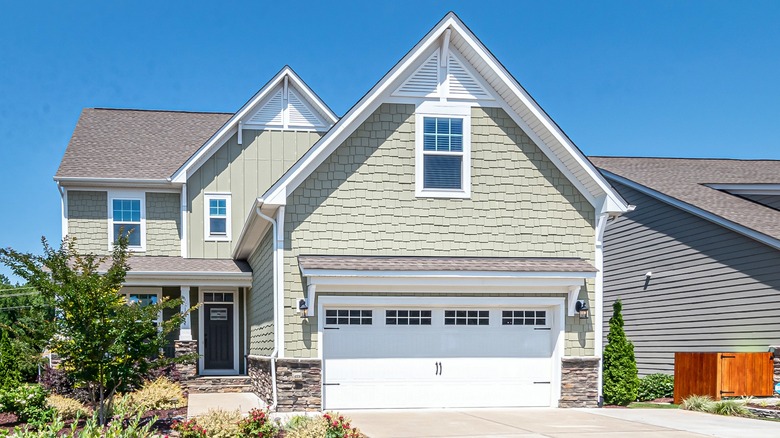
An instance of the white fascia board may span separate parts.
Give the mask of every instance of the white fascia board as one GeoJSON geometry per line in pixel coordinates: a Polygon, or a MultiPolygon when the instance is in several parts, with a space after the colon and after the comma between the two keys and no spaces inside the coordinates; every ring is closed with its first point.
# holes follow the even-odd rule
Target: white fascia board
{"type": "MultiPolygon", "coordinates": [[[[612,213],[619,214],[629,210],[629,206],[607,182],[597,170],[507,71],[464,25],[454,13],[450,12],[400,61],[329,131],[262,196],[267,200],[279,205],[286,204],[286,195],[294,190],[353,132],[355,128],[385,100],[390,99],[390,95],[403,75],[418,62],[419,58],[427,53],[431,45],[439,43],[439,38],[450,28],[454,29],[491,68],[496,74],[545,126],[566,149],[566,150],[597,184],[610,200],[609,204],[597,201],[597,194],[591,194],[562,163],[555,153],[547,154],[564,173],[578,187],[594,206],[601,211],[610,208],[612,213]]],[[[520,118],[512,108],[510,114],[516,122],[520,118]]],[[[541,145],[545,144],[534,135],[536,142],[541,145]]],[[[520,124],[527,128],[527,123],[520,124]]],[[[526,132],[534,132],[526,128],[526,132]]]]}
{"type": "Polygon", "coordinates": [[[276,211],[279,206],[270,204],[266,202],[261,198],[257,198],[254,202],[244,223],[244,225],[236,241],[236,245],[232,254],[232,258],[236,260],[246,259],[252,254],[260,240],[266,233],[267,229],[272,225],[268,222],[257,216],[256,209],[259,208],[268,216],[273,217],[276,211]]]}
{"type": "Polygon", "coordinates": [[[704,184],[708,187],[717,190],[725,191],[737,195],[780,195],[780,184],[704,184]]]}
{"type": "Polygon", "coordinates": [[[382,271],[376,270],[372,271],[360,270],[335,270],[301,269],[302,275],[306,277],[319,278],[455,278],[459,279],[474,278],[484,278],[488,279],[501,278],[518,278],[522,279],[533,278],[554,278],[577,279],[596,278],[596,272],[518,272],[492,271],[382,271]]]}
{"type": "Polygon", "coordinates": [[[780,250],[780,240],[776,239],[754,230],[726,219],[722,217],[652,189],[628,179],[610,172],[602,170],[606,177],[640,192],[687,212],[693,214],[723,227],[744,235],[769,246],[780,250]]]}
{"type": "Polygon", "coordinates": [[[67,186],[71,188],[75,186],[92,187],[111,187],[134,188],[179,188],[181,184],[173,182],[167,179],[145,179],[123,178],[102,178],[80,177],[54,177],[54,180],[62,186],[67,186]]]}
{"type": "Polygon", "coordinates": [[[285,66],[226,122],[213,136],[175,172],[171,178],[172,181],[181,183],[186,182],[187,175],[199,167],[225,143],[231,136],[237,132],[238,124],[242,120],[281,83],[286,75],[301,90],[307,100],[316,106],[322,114],[335,123],[337,119],[335,115],[319,98],[297,75],[289,66],[285,66]]]}
{"type": "Polygon", "coordinates": [[[130,286],[190,286],[194,287],[201,286],[250,287],[252,282],[252,273],[226,273],[204,272],[180,272],[176,271],[170,272],[163,271],[155,272],[137,272],[129,271],[126,276],[125,285],[130,286]]]}

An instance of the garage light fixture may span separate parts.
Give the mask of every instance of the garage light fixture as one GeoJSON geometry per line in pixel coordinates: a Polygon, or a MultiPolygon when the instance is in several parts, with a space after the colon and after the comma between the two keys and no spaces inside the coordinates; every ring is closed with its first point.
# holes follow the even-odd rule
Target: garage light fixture
{"type": "Polygon", "coordinates": [[[587,304],[584,300],[578,300],[576,303],[575,309],[578,313],[580,319],[588,319],[589,317],[589,308],[587,304]]]}
{"type": "Polygon", "coordinates": [[[298,310],[299,310],[301,314],[301,318],[307,318],[308,316],[308,306],[306,302],[306,299],[300,299],[298,303],[298,310]]]}

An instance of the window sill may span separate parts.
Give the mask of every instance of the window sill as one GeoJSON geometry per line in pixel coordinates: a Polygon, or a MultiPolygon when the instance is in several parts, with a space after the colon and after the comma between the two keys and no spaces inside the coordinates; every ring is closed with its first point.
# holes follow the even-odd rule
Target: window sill
{"type": "Polygon", "coordinates": [[[416,191],[415,196],[418,198],[446,198],[465,199],[470,198],[470,191],[462,190],[445,190],[427,189],[416,191]]]}
{"type": "Polygon", "coordinates": [[[211,242],[230,242],[232,238],[225,236],[207,236],[204,241],[211,242]]]}

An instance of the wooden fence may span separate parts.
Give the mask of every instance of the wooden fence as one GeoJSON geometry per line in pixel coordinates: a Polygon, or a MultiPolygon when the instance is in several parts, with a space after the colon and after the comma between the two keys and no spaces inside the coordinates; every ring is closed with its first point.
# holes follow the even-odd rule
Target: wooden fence
{"type": "Polygon", "coordinates": [[[768,352],[754,353],[683,353],[677,352],[675,356],[674,367],[674,404],[679,404],[690,395],[708,395],[715,400],[719,400],[724,397],[757,396],[773,396],[773,354],[768,352]]]}

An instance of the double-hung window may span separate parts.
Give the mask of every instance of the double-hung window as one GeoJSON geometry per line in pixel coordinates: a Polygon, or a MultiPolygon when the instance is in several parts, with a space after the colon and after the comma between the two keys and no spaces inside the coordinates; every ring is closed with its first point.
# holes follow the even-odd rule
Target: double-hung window
{"type": "Polygon", "coordinates": [[[112,244],[117,241],[120,237],[127,237],[128,241],[128,247],[132,249],[143,250],[145,245],[143,224],[144,216],[144,200],[143,196],[133,197],[132,196],[112,196],[109,203],[112,215],[111,220],[111,230],[110,243],[112,244]]]}
{"type": "Polygon", "coordinates": [[[416,197],[441,197],[464,198],[470,196],[470,107],[459,104],[450,104],[438,102],[426,102],[417,108],[416,128],[416,197]]]}
{"type": "Polygon", "coordinates": [[[206,240],[230,240],[231,230],[230,209],[231,211],[230,194],[210,194],[205,196],[205,236],[206,240]]]}

